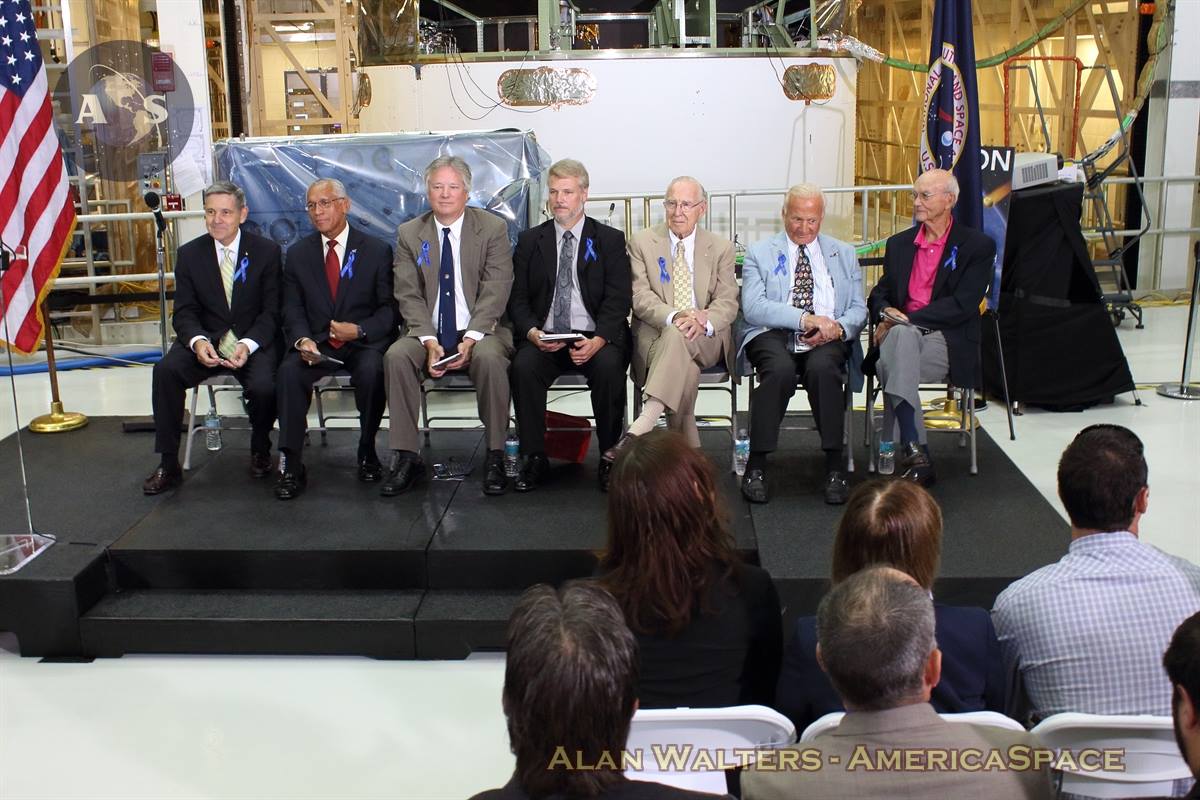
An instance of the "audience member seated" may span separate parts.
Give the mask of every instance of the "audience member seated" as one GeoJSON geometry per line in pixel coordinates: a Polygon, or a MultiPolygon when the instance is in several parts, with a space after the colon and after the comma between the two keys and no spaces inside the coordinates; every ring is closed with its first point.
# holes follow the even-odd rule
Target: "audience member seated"
{"type": "Polygon", "coordinates": [[[693,793],[654,783],[629,780],[622,774],[621,759],[636,708],[637,644],[611,595],[594,584],[575,582],[557,592],[547,585],[532,586],[520,599],[509,621],[505,678],[502,701],[516,770],[505,787],[480,793],[472,800],[524,800],[528,798],[595,798],[599,800],[699,800],[713,796],[693,793]]]}
{"type": "Polygon", "coordinates": [[[1148,508],[1147,466],[1140,439],[1124,427],[1105,424],[1084,428],[1064,452],[1058,465],[1058,492],[1071,523],[1071,541],[1067,555],[1011,584],[996,600],[992,617],[1007,665],[1018,670],[1034,722],[1060,712],[1169,715],[1171,687],[1158,661],[1177,625],[1200,608],[1200,567],[1138,541],[1139,521],[1148,508]]]}
{"type": "Polygon", "coordinates": [[[838,727],[806,743],[781,750],[773,761],[761,760],[741,774],[743,800],[810,798],[1050,798],[1051,792],[1048,771],[1031,769],[1035,742],[1028,733],[942,720],[928,701],[939,680],[942,658],[934,637],[935,613],[929,593],[909,576],[889,567],[870,567],[837,584],[821,602],[818,612],[818,659],[848,710],[838,727]],[[806,768],[780,768],[787,762],[810,766],[806,768]],[[1001,765],[994,768],[979,768],[980,764],[1001,765]]]}
{"type": "Polygon", "coordinates": [[[640,644],[641,672],[638,694],[642,707],[721,707],[750,703],[771,705],[778,674],[782,640],[779,600],[770,576],[763,569],[740,562],[730,530],[728,513],[717,491],[712,463],[679,433],[659,430],[633,439],[621,451],[612,470],[608,511],[608,544],[600,560],[601,582],[615,596],[640,644]]]}
{"type": "MultiPolygon", "coordinates": [[[[874,481],[857,486],[839,523],[833,547],[832,581],[835,585],[871,564],[887,564],[909,575],[930,594],[938,571],[942,534],[942,515],[936,500],[919,485],[903,481],[874,481]]],[[[1007,686],[1000,649],[988,612],[980,608],[949,606],[935,603],[936,639],[942,658],[940,681],[932,688],[930,703],[939,714],[985,710],[1004,712],[1007,686]]],[[[817,633],[815,616],[799,617],[785,654],[776,696],[776,708],[789,717],[799,732],[824,714],[842,710],[840,699],[816,660],[817,633]]]]}
{"type": "Polygon", "coordinates": [[[1163,658],[1163,664],[1172,688],[1172,711],[1176,738],[1181,754],[1197,780],[1187,798],[1200,798],[1200,612],[1186,619],[1176,631],[1163,658]]]}

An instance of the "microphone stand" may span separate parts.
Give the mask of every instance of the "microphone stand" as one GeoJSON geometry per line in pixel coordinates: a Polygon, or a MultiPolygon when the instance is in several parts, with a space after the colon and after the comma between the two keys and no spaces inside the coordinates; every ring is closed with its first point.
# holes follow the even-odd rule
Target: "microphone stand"
{"type": "Polygon", "coordinates": [[[0,240],[0,311],[3,315],[3,335],[9,370],[16,434],[16,438],[28,532],[20,534],[0,534],[0,575],[7,575],[15,573],[55,543],[55,537],[38,533],[33,525],[28,483],[21,434],[21,428],[12,355],[12,344],[8,322],[8,309],[3,288],[3,278],[10,265],[10,252],[0,240]]]}
{"type": "Polygon", "coordinates": [[[1197,325],[1198,300],[1200,300],[1200,241],[1194,247],[1195,261],[1187,324],[1181,377],[1178,383],[1173,382],[1163,383],[1157,387],[1157,394],[1174,399],[1189,400],[1200,400],[1200,387],[1190,382],[1190,377],[1193,354],[1193,333],[1197,325]]]}
{"type": "Polygon", "coordinates": [[[144,196],[144,200],[154,214],[156,229],[156,261],[159,285],[159,301],[161,350],[164,357],[169,347],[167,325],[167,303],[165,281],[165,235],[166,223],[161,211],[159,194],[153,192],[147,192],[144,196]]]}

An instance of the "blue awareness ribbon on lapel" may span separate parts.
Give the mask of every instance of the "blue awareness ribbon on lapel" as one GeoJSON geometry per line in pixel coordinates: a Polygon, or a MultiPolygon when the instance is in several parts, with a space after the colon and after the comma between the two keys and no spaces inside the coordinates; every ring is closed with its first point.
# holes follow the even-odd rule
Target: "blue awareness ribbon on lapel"
{"type": "Polygon", "coordinates": [[[665,283],[671,283],[671,277],[666,268],[666,262],[664,257],[658,257],[658,263],[660,270],[660,282],[665,283]]]}
{"type": "Polygon", "coordinates": [[[350,251],[343,266],[342,267],[339,274],[340,278],[353,278],[353,266],[356,256],[357,249],[355,249],[350,251]]]}
{"type": "Polygon", "coordinates": [[[594,240],[589,237],[585,239],[585,254],[584,259],[585,263],[589,261],[598,261],[598,256],[594,246],[594,240]]]}
{"type": "Polygon", "coordinates": [[[786,257],[782,252],[779,253],[777,263],[774,272],[777,275],[784,275],[786,272],[786,257]]]}
{"type": "Polygon", "coordinates": [[[430,255],[430,244],[428,241],[422,240],[421,245],[421,252],[417,259],[417,266],[431,266],[430,255]]]}
{"type": "Polygon", "coordinates": [[[952,273],[957,269],[957,261],[956,259],[958,248],[959,247],[953,246],[949,258],[943,263],[943,267],[948,267],[952,273]]]}
{"type": "Polygon", "coordinates": [[[238,267],[233,276],[234,281],[240,280],[244,284],[247,279],[247,271],[249,264],[248,256],[243,256],[239,263],[238,267]]]}

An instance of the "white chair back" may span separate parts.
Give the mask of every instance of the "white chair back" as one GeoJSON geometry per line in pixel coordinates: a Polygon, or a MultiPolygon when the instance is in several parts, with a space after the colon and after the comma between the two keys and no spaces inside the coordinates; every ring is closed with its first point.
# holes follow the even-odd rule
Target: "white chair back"
{"type": "Polygon", "coordinates": [[[715,709],[691,708],[637,710],[633,719],[626,749],[626,775],[629,779],[657,782],[687,789],[715,794],[727,794],[724,770],[742,763],[745,750],[781,747],[795,742],[795,728],[786,717],[765,706],[748,705],[715,709]]]}
{"type": "MultiPolygon", "coordinates": [[[[938,714],[942,719],[950,723],[966,723],[984,726],[988,726],[1024,732],[1024,728],[1016,721],[1002,714],[992,711],[975,711],[973,712],[951,713],[938,714]]],[[[808,742],[828,731],[837,728],[846,712],[833,712],[823,716],[812,723],[806,728],[800,738],[800,742],[808,742]]]]}
{"type": "Polygon", "coordinates": [[[1051,716],[1033,728],[1032,733],[1042,745],[1060,754],[1056,762],[1060,769],[1062,792],[1105,798],[1171,796],[1174,781],[1192,778],[1190,770],[1180,754],[1174,736],[1171,717],[1144,715],[1127,716],[1064,713],[1051,716]],[[1108,770],[1091,768],[1104,765],[1103,753],[1124,753],[1120,759],[1121,769],[1108,770]],[[1091,764],[1082,763],[1084,751],[1099,751],[1100,759],[1090,759],[1091,764]]]}

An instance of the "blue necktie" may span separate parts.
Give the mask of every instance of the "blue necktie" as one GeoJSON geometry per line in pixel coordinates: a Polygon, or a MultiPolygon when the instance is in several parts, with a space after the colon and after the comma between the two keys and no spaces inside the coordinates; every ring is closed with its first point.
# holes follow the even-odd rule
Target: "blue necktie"
{"type": "Polygon", "coordinates": [[[450,227],[444,227],[439,274],[439,288],[440,296],[438,320],[438,341],[447,356],[456,351],[458,342],[453,271],[454,265],[450,239],[450,227]]]}

